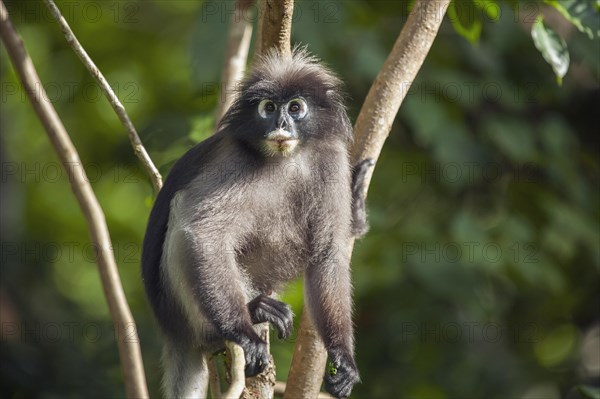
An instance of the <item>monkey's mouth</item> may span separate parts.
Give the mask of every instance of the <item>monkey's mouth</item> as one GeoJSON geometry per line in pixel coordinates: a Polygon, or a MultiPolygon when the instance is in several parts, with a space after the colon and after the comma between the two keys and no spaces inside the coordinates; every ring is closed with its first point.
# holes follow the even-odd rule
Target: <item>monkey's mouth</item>
{"type": "Polygon", "coordinates": [[[268,151],[273,155],[277,154],[281,154],[285,156],[290,154],[294,150],[298,143],[298,140],[291,134],[285,130],[281,129],[278,129],[269,133],[266,138],[266,146],[268,151]]]}

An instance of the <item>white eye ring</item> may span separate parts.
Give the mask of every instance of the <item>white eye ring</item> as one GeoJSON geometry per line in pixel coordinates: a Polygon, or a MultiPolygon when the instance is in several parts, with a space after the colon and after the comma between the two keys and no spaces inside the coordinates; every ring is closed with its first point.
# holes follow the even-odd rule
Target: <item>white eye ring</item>
{"type": "Polygon", "coordinates": [[[307,113],[308,107],[306,101],[302,98],[299,97],[292,100],[286,105],[287,109],[287,113],[296,119],[301,119],[305,117],[307,113]]]}
{"type": "Polygon", "coordinates": [[[261,117],[263,118],[267,118],[269,114],[270,114],[276,111],[277,107],[272,101],[267,99],[263,99],[259,104],[258,108],[258,112],[261,117]]]}

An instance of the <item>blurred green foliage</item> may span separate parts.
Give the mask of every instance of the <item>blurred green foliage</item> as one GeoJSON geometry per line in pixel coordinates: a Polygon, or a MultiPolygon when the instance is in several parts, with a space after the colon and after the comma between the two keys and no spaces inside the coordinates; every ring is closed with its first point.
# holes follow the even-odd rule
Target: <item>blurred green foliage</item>
{"type": "MultiPolygon", "coordinates": [[[[456,31],[457,21],[447,18],[419,75],[411,87],[377,165],[369,196],[371,231],[356,247],[353,262],[357,356],[363,383],[356,387],[354,398],[530,398],[597,397],[600,380],[600,290],[598,118],[600,107],[600,52],[598,38],[590,38],[541,1],[499,2],[492,12],[488,1],[460,2],[454,12],[477,12],[479,26],[470,43],[456,31]],[[571,67],[559,88],[551,70],[536,50],[529,32],[539,14],[569,45],[571,67]]],[[[126,339],[128,330],[111,326],[85,223],[63,172],[2,48],[0,52],[1,75],[2,253],[0,289],[0,395],[7,398],[123,397],[124,392],[115,339],[126,339]]],[[[58,2],[73,30],[121,98],[151,155],[163,174],[187,148],[211,134],[232,2],[196,1],[86,1],[58,2]]],[[[160,376],[160,338],[141,287],[139,266],[140,246],[153,196],[152,188],[134,156],[123,128],[40,1],[10,1],[6,6],[30,53],[51,99],[75,142],[106,216],[127,297],[137,322],[151,394],[158,397],[160,376]]],[[[292,41],[301,42],[338,72],[348,86],[350,115],[355,118],[371,84],[406,19],[408,5],[395,1],[297,1],[292,41]]],[[[279,379],[286,379],[294,341],[272,343],[279,379]]],[[[302,283],[291,284],[284,297],[301,314],[302,283]]]]}

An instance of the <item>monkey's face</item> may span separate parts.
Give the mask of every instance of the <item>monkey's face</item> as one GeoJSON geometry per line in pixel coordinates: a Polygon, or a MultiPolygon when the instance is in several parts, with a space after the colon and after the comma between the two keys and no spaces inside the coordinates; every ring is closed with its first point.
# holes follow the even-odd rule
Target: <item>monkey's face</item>
{"type": "Polygon", "coordinates": [[[291,57],[280,57],[275,52],[260,59],[254,68],[241,85],[239,95],[221,121],[220,128],[232,136],[240,143],[261,158],[292,157],[304,151],[318,152],[324,154],[328,149],[339,148],[346,148],[351,138],[351,127],[343,104],[344,96],[340,89],[342,83],[331,72],[302,50],[296,50],[291,57]]]}
{"type": "Polygon", "coordinates": [[[257,108],[257,113],[260,119],[259,124],[263,126],[265,132],[262,146],[265,154],[269,156],[287,156],[293,153],[297,146],[300,138],[298,131],[302,122],[307,116],[309,110],[308,105],[305,99],[301,97],[297,97],[286,101],[279,101],[268,99],[261,100],[257,108]]]}

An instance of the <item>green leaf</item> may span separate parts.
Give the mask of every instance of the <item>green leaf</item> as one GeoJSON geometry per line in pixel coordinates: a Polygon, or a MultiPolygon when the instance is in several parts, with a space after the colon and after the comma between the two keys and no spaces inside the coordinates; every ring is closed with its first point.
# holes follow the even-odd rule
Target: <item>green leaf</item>
{"type": "Polygon", "coordinates": [[[453,0],[448,8],[447,15],[453,27],[457,33],[472,43],[476,43],[479,39],[481,34],[482,28],[481,15],[476,15],[473,11],[473,3],[459,0],[453,0]]]}
{"type": "Polygon", "coordinates": [[[493,21],[497,21],[500,17],[500,8],[497,2],[493,0],[475,0],[474,3],[476,7],[482,10],[489,19],[493,21]]]}
{"type": "Polygon", "coordinates": [[[582,32],[586,34],[590,39],[599,38],[600,36],[600,0],[545,0],[545,2],[553,7],[582,32]]]}
{"type": "Polygon", "coordinates": [[[544,58],[552,67],[557,78],[559,85],[562,84],[562,80],[569,68],[570,58],[566,42],[552,29],[544,25],[542,16],[539,16],[533,26],[531,33],[535,46],[541,53],[544,58]]]}

